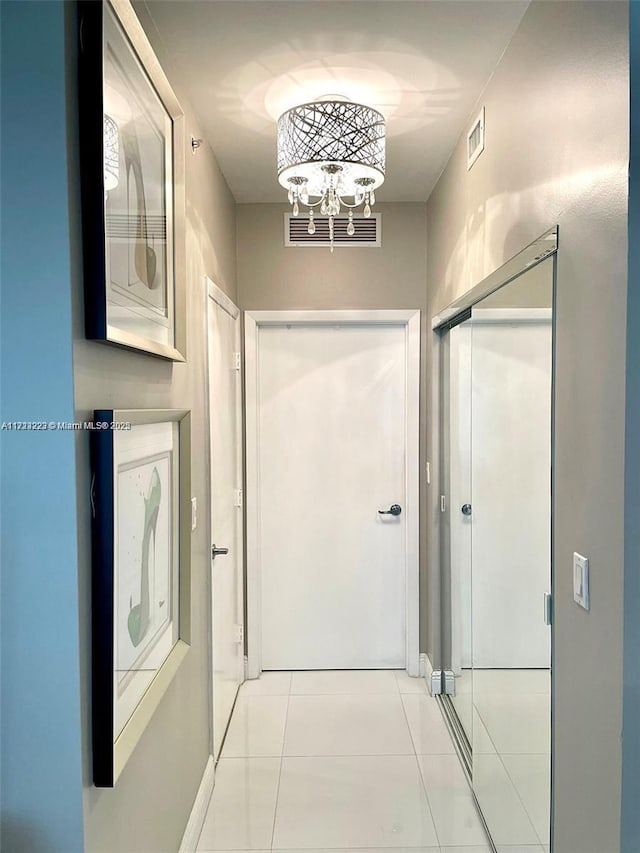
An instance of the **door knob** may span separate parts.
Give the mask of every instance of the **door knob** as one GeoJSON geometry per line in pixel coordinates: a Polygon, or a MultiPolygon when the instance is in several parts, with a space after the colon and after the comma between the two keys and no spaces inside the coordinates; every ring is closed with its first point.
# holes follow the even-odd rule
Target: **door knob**
{"type": "Polygon", "coordinates": [[[461,510],[462,514],[466,516],[470,516],[472,513],[472,508],[471,504],[467,503],[462,505],[461,510]]]}
{"type": "Polygon", "coordinates": [[[229,553],[229,549],[224,547],[218,547],[214,544],[211,549],[211,559],[213,560],[217,556],[227,555],[229,553]]]}
{"type": "Polygon", "coordinates": [[[388,514],[394,516],[399,516],[402,511],[401,506],[397,504],[393,504],[388,510],[378,510],[378,514],[384,515],[388,514]]]}

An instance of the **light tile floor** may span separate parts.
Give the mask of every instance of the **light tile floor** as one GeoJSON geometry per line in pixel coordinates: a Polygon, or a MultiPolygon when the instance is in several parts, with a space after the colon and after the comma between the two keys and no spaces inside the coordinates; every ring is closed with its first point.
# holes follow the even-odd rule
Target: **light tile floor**
{"type": "MultiPolygon", "coordinates": [[[[217,768],[215,787],[198,846],[199,853],[243,850],[332,853],[437,853],[491,853],[462,770],[437,705],[428,694],[424,680],[409,678],[404,672],[365,671],[269,673],[242,686],[217,768]]],[[[526,853],[537,853],[537,847],[529,847],[526,853]]]]}
{"type": "Polygon", "coordinates": [[[547,853],[549,843],[550,809],[550,670],[511,670],[464,670],[456,682],[455,709],[468,735],[472,726],[474,787],[499,853],[547,853]]]}

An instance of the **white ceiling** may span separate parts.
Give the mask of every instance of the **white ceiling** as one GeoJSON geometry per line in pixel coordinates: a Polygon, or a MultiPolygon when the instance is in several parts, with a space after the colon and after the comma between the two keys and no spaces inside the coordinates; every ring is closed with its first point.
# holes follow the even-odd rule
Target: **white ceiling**
{"type": "Polygon", "coordinates": [[[277,183],[275,171],[275,120],[287,108],[331,93],[379,108],[387,119],[387,179],[377,195],[380,201],[426,201],[461,133],[466,130],[474,105],[525,12],[528,0],[335,0],[145,0],[145,5],[174,64],[181,84],[195,109],[234,196],[239,203],[282,201],[285,193],[277,183]]]}

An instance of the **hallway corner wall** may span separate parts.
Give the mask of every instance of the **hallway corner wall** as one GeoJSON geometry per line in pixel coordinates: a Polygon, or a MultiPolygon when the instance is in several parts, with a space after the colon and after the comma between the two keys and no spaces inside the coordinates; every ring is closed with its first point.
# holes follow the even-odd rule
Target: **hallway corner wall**
{"type": "Polygon", "coordinates": [[[640,847],[640,719],[640,574],[638,567],[638,555],[640,548],[640,363],[640,253],[640,6],[634,2],[630,7],[630,90],[631,94],[629,216],[629,282],[627,312],[626,454],[625,523],[624,635],[623,780],[621,842],[621,853],[635,853],[640,847]]]}
{"type": "Polygon", "coordinates": [[[135,9],[186,115],[186,221],[187,363],[176,363],[84,339],[83,289],[80,261],[80,218],[77,171],[72,213],[76,229],[77,266],[74,284],[74,360],[76,420],[88,420],[94,408],[182,408],[191,410],[191,493],[197,500],[198,527],[191,535],[191,648],[113,789],[97,789],[91,783],[91,682],[90,537],[89,496],[90,476],[87,434],[77,434],[78,532],[80,563],[80,607],[85,846],[86,853],[138,852],[173,853],[178,849],[210,752],[210,678],[209,665],[210,557],[209,525],[210,509],[208,466],[209,455],[206,368],[206,290],[203,276],[208,275],[235,301],[236,297],[235,202],[210,148],[205,141],[194,155],[191,151],[190,136],[203,137],[197,118],[176,82],[176,74],[143,4],[135,4],[135,9]]]}
{"type": "MultiPolygon", "coordinates": [[[[422,590],[426,582],[427,539],[423,522],[427,490],[425,469],[426,425],[427,414],[425,360],[426,332],[426,284],[427,266],[426,203],[378,203],[374,209],[382,215],[382,245],[378,248],[353,248],[337,247],[332,255],[327,247],[284,247],[284,215],[291,207],[285,203],[238,204],[237,209],[237,254],[239,307],[243,310],[279,310],[416,309],[421,311],[420,448],[420,584],[422,590]]],[[[420,614],[420,652],[425,651],[427,639],[427,613],[423,607],[420,614]]]]}
{"type": "MultiPolygon", "coordinates": [[[[628,91],[628,2],[543,2],[533,0],[477,105],[486,107],[486,149],[467,172],[465,136],[459,142],[428,203],[428,319],[547,230],[559,223],[559,249],[557,259],[554,518],[554,684],[555,722],[553,771],[554,853],[619,853],[620,843],[622,757],[624,469],[627,266],[628,91]],[[591,611],[586,613],[572,601],[572,552],[588,555],[591,567],[591,611]]],[[[436,375],[434,337],[429,333],[430,378],[436,375]]],[[[433,454],[437,435],[430,428],[428,442],[433,454]]],[[[430,580],[437,584],[437,563],[431,563],[430,580]]]]}
{"type": "MultiPolygon", "coordinates": [[[[1,473],[1,728],[2,850],[8,853],[83,853],[83,839],[80,682],[78,627],[78,571],[74,432],[54,429],[3,428],[0,433],[1,473]]],[[[72,311],[68,172],[65,31],[66,4],[60,0],[1,3],[2,208],[1,323],[1,422],[73,422],[72,311]]]]}

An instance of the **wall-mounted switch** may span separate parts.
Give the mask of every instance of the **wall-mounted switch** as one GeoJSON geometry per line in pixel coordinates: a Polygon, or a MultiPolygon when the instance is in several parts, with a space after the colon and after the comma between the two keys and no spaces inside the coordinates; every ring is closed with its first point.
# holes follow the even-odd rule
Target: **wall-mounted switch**
{"type": "Polygon", "coordinates": [[[428,460],[426,463],[426,480],[428,485],[430,485],[431,481],[430,463],[428,460]]]}
{"type": "Polygon", "coordinates": [[[586,610],[590,610],[589,579],[589,559],[574,552],[573,557],[573,575],[574,601],[586,610]]]}
{"type": "Polygon", "coordinates": [[[197,525],[197,501],[196,497],[191,497],[191,530],[194,531],[197,525]]]}

